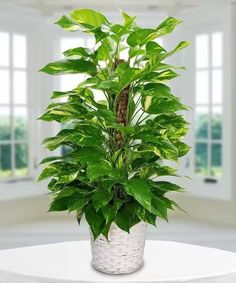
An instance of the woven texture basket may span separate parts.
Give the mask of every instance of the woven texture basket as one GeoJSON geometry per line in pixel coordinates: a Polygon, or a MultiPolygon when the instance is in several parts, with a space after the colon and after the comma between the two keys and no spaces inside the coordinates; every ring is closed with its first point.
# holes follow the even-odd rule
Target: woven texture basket
{"type": "Polygon", "coordinates": [[[112,223],[109,233],[108,237],[109,241],[107,241],[105,237],[101,234],[94,242],[92,234],[91,235],[92,264],[94,268],[105,273],[114,274],[130,273],[135,271],[142,267],[143,263],[143,255],[145,243],[147,224],[143,222],[140,222],[134,226],[130,230],[130,234],[122,230],[114,223],[112,223]]]}

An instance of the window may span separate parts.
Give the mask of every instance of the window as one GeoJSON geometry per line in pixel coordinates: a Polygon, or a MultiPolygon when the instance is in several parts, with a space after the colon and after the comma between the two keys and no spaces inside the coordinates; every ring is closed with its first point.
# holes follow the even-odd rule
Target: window
{"type": "Polygon", "coordinates": [[[223,105],[222,101],[223,95],[223,33],[218,31],[209,33],[199,34],[195,37],[195,117],[195,173],[207,177],[220,177],[222,174],[222,141],[223,105]]]}
{"type": "Polygon", "coordinates": [[[27,70],[26,49],[27,47],[26,36],[22,34],[14,34],[0,31],[0,82],[1,86],[0,99],[0,179],[24,177],[28,175],[28,133],[27,114],[28,110],[27,103],[27,70]]]}

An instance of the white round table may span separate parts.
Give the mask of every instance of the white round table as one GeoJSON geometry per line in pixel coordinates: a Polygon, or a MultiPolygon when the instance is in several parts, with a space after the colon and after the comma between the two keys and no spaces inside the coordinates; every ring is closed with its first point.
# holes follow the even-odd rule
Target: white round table
{"type": "Polygon", "coordinates": [[[221,250],[168,241],[147,241],[145,249],[144,264],[143,268],[137,272],[127,275],[107,275],[94,270],[91,266],[90,261],[91,261],[90,244],[88,241],[80,241],[76,242],[67,242],[6,250],[0,251],[0,283],[55,283],[53,282],[63,283],[75,282],[80,283],[110,283],[114,282],[133,283],[176,283],[180,282],[209,283],[232,283],[236,282],[236,254],[221,250]]]}

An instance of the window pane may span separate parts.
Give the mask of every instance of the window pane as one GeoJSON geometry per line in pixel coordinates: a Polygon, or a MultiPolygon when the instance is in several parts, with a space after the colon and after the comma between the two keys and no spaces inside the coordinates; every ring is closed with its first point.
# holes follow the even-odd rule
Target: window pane
{"type": "Polygon", "coordinates": [[[11,136],[10,123],[10,108],[8,107],[0,107],[0,140],[10,140],[11,136]]]}
{"type": "Polygon", "coordinates": [[[216,32],[212,34],[212,63],[213,67],[218,67],[222,66],[223,58],[223,36],[222,32],[216,32]]]}
{"type": "Polygon", "coordinates": [[[28,127],[27,118],[27,108],[25,107],[15,107],[14,110],[14,131],[15,139],[18,140],[25,140],[27,137],[27,125],[28,127]]]}
{"type": "Polygon", "coordinates": [[[2,103],[8,104],[10,102],[9,85],[10,85],[9,78],[9,71],[7,70],[0,70],[0,82],[1,86],[0,97],[0,104],[4,104],[2,103]]]}
{"type": "Polygon", "coordinates": [[[207,71],[197,71],[196,76],[196,103],[199,104],[207,104],[209,101],[209,72],[207,71]]]}
{"type": "Polygon", "coordinates": [[[24,71],[14,71],[13,76],[13,100],[15,104],[26,104],[27,102],[27,87],[26,72],[24,71]]]}
{"type": "Polygon", "coordinates": [[[216,107],[216,106],[212,108],[212,135],[211,133],[213,141],[214,140],[218,140],[222,138],[222,107],[216,107]]]}
{"type": "Polygon", "coordinates": [[[196,113],[195,128],[196,138],[199,139],[207,139],[209,135],[208,133],[209,125],[209,108],[204,106],[200,107],[197,107],[196,109],[196,113]]]}
{"type": "Polygon", "coordinates": [[[9,41],[10,37],[8,33],[2,32],[0,32],[0,66],[9,66],[9,41]]]}
{"type": "Polygon", "coordinates": [[[12,174],[11,167],[12,169],[11,158],[11,145],[9,144],[5,144],[7,145],[0,145],[0,178],[10,177],[12,174]]]}
{"type": "Polygon", "coordinates": [[[208,144],[206,143],[196,143],[195,156],[195,169],[197,174],[207,175],[208,173],[208,144]]]}
{"type": "Polygon", "coordinates": [[[219,176],[222,175],[222,145],[220,144],[212,144],[211,147],[211,175],[215,176],[219,176]]]}
{"type": "Polygon", "coordinates": [[[196,36],[196,68],[205,68],[209,66],[209,35],[207,34],[204,34],[196,36]]]}
{"type": "Polygon", "coordinates": [[[13,65],[14,67],[25,68],[26,66],[26,36],[24,35],[14,34],[13,37],[13,65]]]}
{"type": "Polygon", "coordinates": [[[223,83],[222,76],[222,70],[213,70],[212,73],[212,100],[213,104],[221,104],[222,102],[223,83]]]}
{"type": "Polygon", "coordinates": [[[27,144],[16,144],[15,147],[15,175],[18,176],[26,176],[28,173],[28,149],[27,144]]]}

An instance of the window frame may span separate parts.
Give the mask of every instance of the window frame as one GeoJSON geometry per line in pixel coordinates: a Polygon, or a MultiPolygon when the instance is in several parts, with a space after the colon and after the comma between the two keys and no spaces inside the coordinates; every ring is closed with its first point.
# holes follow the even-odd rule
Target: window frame
{"type": "MultiPolygon", "coordinates": [[[[195,61],[194,65],[195,77],[194,81],[195,85],[195,90],[194,97],[195,95],[194,108],[194,117],[195,117],[193,125],[195,134],[194,138],[195,158],[196,156],[196,144],[202,143],[207,145],[207,174],[200,176],[205,179],[210,179],[214,181],[218,182],[220,178],[222,178],[224,173],[223,170],[223,164],[221,164],[222,174],[219,176],[215,176],[211,175],[210,171],[212,170],[212,145],[221,145],[222,149],[223,149],[223,134],[224,108],[224,104],[223,100],[224,92],[223,90],[225,82],[224,81],[224,69],[225,67],[223,55],[224,53],[224,33],[222,30],[218,31],[209,31],[205,33],[195,34],[194,49],[195,61]],[[202,35],[208,35],[208,66],[204,67],[198,67],[196,64],[196,54],[197,56],[196,47],[196,40],[197,36],[201,36],[202,35]],[[196,119],[197,111],[195,110],[199,107],[208,107],[208,128],[207,130],[208,134],[206,138],[198,138],[196,135],[197,130],[196,119]],[[197,103],[197,73],[202,71],[206,71],[208,75],[208,102],[204,103],[197,103]],[[213,66],[212,61],[212,38],[213,34],[218,32],[222,33],[222,64],[219,66],[213,66]],[[222,71],[222,95],[221,99],[222,99],[221,103],[213,103],[213,88],[212,90],[213,82],[213,71],[218,70],[222,71]],[[216,139],[212,138],[213,112],[214,107],[220,107],[222,111],[222,116],[221,139],[216,139]]],[[[196,160],[194,160],[194,174],[197,175],[196,164],[196,160]]],[[[223,150],[221,151],[221,160],[223,160],[223,150]]]]}
{"type": "Polygon", "coordinates": [[[196,22],[190,23],[190,29],[184,34],[193,44],[195,41],[195,36],[199,34],[212,33],[219,31],[223,33],[223,79],[222,110],[223,114],[222,121],[222,177],[216,180],[218,182],[207,182],[203,180],[207,177],[195,174],[195,128],[194,122],[195,114],[194,112],[195,102],[195,50],[194,43],[190,48],[186,49],[185,53],[182,57],[183,64],[187,66],[188,73],[183,82],[182,90],[186,103],[193,108],[186,115],[187,119],[190,123],[190,130],[186,140],[192,147],[189,154],[184,158],[180,170],[192,178],[191,182],[183,181],[183,185],[188,187],[188,191],[194,195],[205,198],[226,200],[230,200],[232,196],[231,187],[231,172],[230,151],[232,147],[230,137],[231,121],[231,114],[230,107],[231,103],[230,76],[231,63],[230,58],[230,25],[229,21],[221,18],[222,19],[215,20],[211,19],[211,22],[204,22],[200,25],[196,22]]]}
{"type": "MultiPolygon", "coordinates": [[[[32,180],[35,174],[35,162],[34,147],[32,144],[32,130],[35,126],[35,122],[30,118],[34,112],[34,105],[32,105],[33,100],[30,96],[30,91],[32,94],[30,81],[31,77],[31,67],[30,48],[30,30],[27,30],[25,25],[20,24],[16,26],[6,22],[0,24],[0,31],[10,34],[9,47],[9,66],[0,66],[0,70],[9,70],[9,75],[10,91],[10,102],[7,104],[1,104],[1,106],[6,106],[10,108],[10,123],[11,139],[4,141],[0,141],[0,144],[10,144],[12,149],[14,144],[21,144],[25,143],[27,146],[28,155],[27,159],[28,163],[28,171],[27,175],[23,176],[17,176],[13,175],[5,178],[0,178],[0,183],[9,183],[21,181],[32,180]],[[13,112],[13,108],[16,106],[25,106],[27,113],[27,118],[28,122],[27,127],[27,136],[25,140],[18,140],[12,139],[12,132],[14,131],[13,124],[13,118],[14,120],[13,112]],[[18,104],[13,103],[13,72],[16,70],[22,70],[26,72],[26,102],[24,105],[18,104]],[[24,35],[26,38],[26,67],[24,68],[14,67],[12,62],[13,52],[13,35],[24,35]]],[[[14,174],[15,165],[14,150],[11,154],[11,161],[12,165],[11,170],[14,174]]]]}

